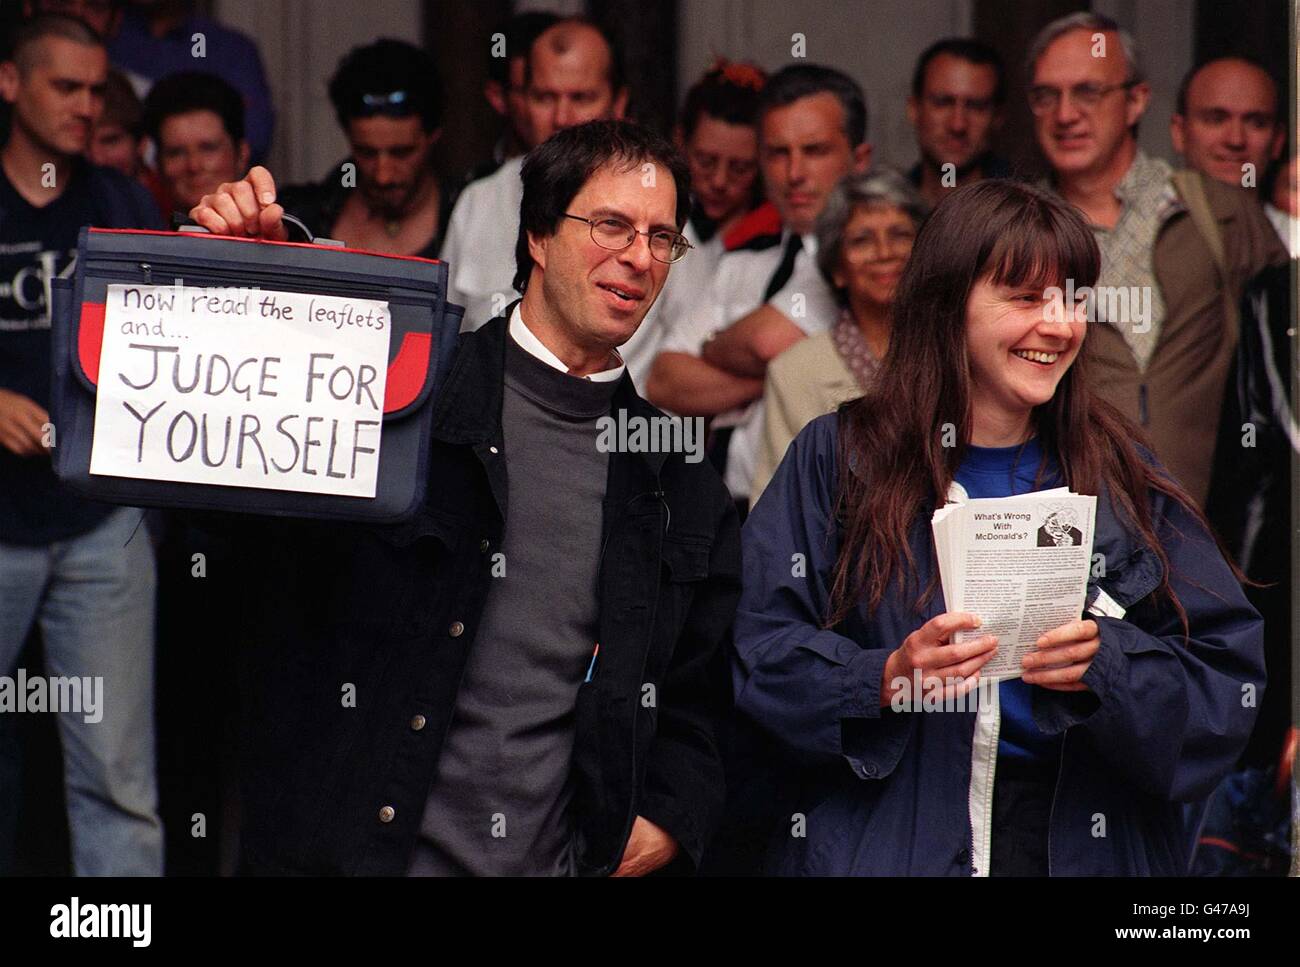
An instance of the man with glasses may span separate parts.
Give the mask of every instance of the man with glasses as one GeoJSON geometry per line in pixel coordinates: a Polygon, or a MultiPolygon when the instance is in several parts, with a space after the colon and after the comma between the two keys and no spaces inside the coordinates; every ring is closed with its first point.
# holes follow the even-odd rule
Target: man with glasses
{"type": "Polygon", "coordinates": [[[318,184],[284,189],[282,202],[286,211],[302,220],[313,234],[341,240],[349,246],[379,252],[435,258],[439,256],[455,197],[434,168],[431,154],[442,133],[443,88],[434,59],[425,51],[401,41],[385,39],[352,50],[340,64],[329,85],[329,94],[339,123],[350,144],[351,154],[318,184]]]}
{"type": "Polygon", "coordinates": [[[932,44],[918,59],[907,104],[908,118],[914,129],[921,158],[907,175],[929,205],[935,205],[955,187],[986,177],[1005,177],[1010,173],[1006,160],[991,154],[991,140],[1004,121],[1005,85],[1003,64],[996,50],[977,40],[950,37],[932,44]]]}
{"type": "Polygon", "coordinates": [[[1050,186],[1081,210],[1091,224],[1102,253],[1102,266],[1090,318],[1090,374],[1098,391],[1144,428],[1165,465],[1197,501],[1204,503],[1208,490],[1224,386],[1237,341],[1236,305],[1248,280],[1286,255],[1258,204],[1248,195],[1193,171],[1176,176],[1167,162],[1148,156],[1137,147],[1136,127],[1151,99],[1132,36],[1107,16],[1083,12],[1048,23],[1031,45],[1029,98],[1037,141],[1051,169],[1050,186]]]}
{"type": "MultiPolygon", "coordinates": [[[[317,874],[630,875],[697,867],[722,811],[723,780],[715,733],[728,702],[721,655],[739,595],[739,533],[734,507],[716,474],[699,455],[648,443],[645,431],[664,416],[639,398],[618,354],[659,295],[673,263],[692,254],[681,233],[690,203],[688,169],[675,148],[656,134],[626,121],[596,121],[560,130],[524,161],[514,283],[524,296],[479,329],[465,333],[436,409],[428,500],[410,523],[378,529],[258,521],[239,569],[248,589],[275,589],[241,641],[248,668],[243,850],[245,870],[317,874]],[[344,681],[356,685],[356,708],[342,707],[338,695],[344,681]]],[[[244,182],[225,186],[191,214],[214,232],[243,234],[251,222],[267,237],[286,237],[269,172],[256,167],[244,182]]]]}

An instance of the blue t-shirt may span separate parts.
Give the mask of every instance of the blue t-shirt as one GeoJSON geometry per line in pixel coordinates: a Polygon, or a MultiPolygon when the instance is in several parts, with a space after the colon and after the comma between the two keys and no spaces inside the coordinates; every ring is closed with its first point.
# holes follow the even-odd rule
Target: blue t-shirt
{"type": "MultiPolygon", "coordinates": [[[[1061,485],[1058,468],[1050,458],[1040,482],[1034,485],[1043,451],[1036,436],[1022,446],[995,448],[969,446],[955,476],[970,498],[993,498],[1020,495],[1061,485]]],[[[1060,736],[1045,735],[1033,721],[1031,702],[1031,686],[1018,679],[1003,681],[999,687],[1001,718],[998,755],[1028,761],[1055,762],[1059,755],[1060,736]]]]}
{"type": "MultiPolygon", "coordinates": [[[[116,172],[95,168],[79,159],[71,168],[65,189],[53,202],[37,208],[22,197],[0,169],[0,387],[22,395],[48,410],[50,404],[52,365],[49,279],[70,276],[74,269],[78,236],[81,226],[160,228],[156,211],[145,189],[116,172]]],[[[55,477],[49,455],[18,456],[0,444],[0,543],[38,546],[89,532],[113,510],[112,506],[85,500],[62,486],[55,477]]]]}

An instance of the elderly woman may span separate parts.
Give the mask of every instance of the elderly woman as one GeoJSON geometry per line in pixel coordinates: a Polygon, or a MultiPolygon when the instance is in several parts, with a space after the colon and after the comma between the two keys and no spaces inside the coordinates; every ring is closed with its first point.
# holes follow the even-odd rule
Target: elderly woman
{"type": "Polygon", "coordinates": [[[888,168],[869,175],[850,174],[833,191],[816,226],[819,268],[836,292],[842,307],[841,316],[831,330],[800,341],[769,364],[764,392],[763,436],[758,445],[751,502],[755,503],[775,471],[792,439],[808,422],[865,393],[874,379],[890,339],[890,303],[927,205],[908,180],[888,168]]]}
{"type": "MultiPolygon", "coordinates": [[[[767,870],[782,875],[1185,875],[1208,795],[1232,768],[1256,720],[1253,697],[1264,685],[1262,624],[1195,502],[1142,443],[1141,431],[1091,387],[1086,371],[1087,305],[1064,305],[1066,281],[1093,286],[1102,260],[1091,229],[1076,209],[1041,188],[988,179],[957,189],[940,203],[921,230],[894,300],[894,343],[870,392],[809,424],[795,440],[744,528],[744,587],[735,625],[733,669],[737,711],[768,732],[786,753],[780,767],[784,826],[767,831],[767,870]],[[1013,496],[1058,487],[1097,496],[1093,569],[1088,578],[1088,611],[1046,632],[1020,661],[1021,677],[980,689],[977,709],[907,705],[912,682],[938,683],[945,699],[963,698],[980,684],[981,670],[1000,646],[975,614],[949,612],[936,570],[930,524],[932,512],[952,501],[1013,496]]],[[[1063,520],[1047,540],[1076,539],[1063,520]]]]}

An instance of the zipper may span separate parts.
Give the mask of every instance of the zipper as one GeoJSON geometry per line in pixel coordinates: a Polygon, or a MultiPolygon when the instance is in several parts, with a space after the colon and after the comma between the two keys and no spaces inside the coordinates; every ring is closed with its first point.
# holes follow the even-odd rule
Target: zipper
{"type": "Polygon", "coordinates": [[[1147,384],[1143,383],[1139,385],[1139,420],[1141,425],[1145,426],[1149,424],[1148,403],[1148,388],[1147,384]]]}
{"type": "Polygon", "coordinates": [[[1064,762],[1064,753],[1065,743],[1068,733],[1068,728],[1062,735],[1060,758],[1058,765],[1058,773],[1051,806],[1049,810],[1049,817],[1047,843],[1047,858],[1048,876],[1052,876],[1052,820],[1059,795],[1064,762]]]}
{"type": "Polygon", "coordinates": [[[243,288],[261,288],[247,284],[251,281],[265,283],[268,289],[309,293],[331,292],[354,297],[361,293],[385,297],[389,302],[415,304],[417,300],[413,293],[404,300],[391,298],[387,295],[396,288],[411,294],[418,290],[411,286],[385,286],[373,280],[347,273],[330,273],[331,280],[345,280],[342,282],[288,278],[281,274],[252,271],[203,268],[196,271],[196,266],[161,263],[131,259],[111,259],[95,258],[88,261],[86,272],[92,276],[115,278],[151,285],[154,273],[182,279],[188,276],[200,281],[215,280],[231,283],[243,288]],[[119,264],[134,268],[118,268],[119,264]]]}
{"type": "MultiPolygon", "coordinates": [[[[639,697],[634,703],[631,732],[631,768],[632,788],[627,818],[619,842],[624,850],[636,817],[637,782],[636,767],[636,729],[641,701],[639,697]]],[[[660,555],[661,564],[656,576],[656,586],[648,626],[648,633],[643,655],[640,677],[644,683],[645,671],[654,638],[655,624],[662,581],[662,549],[660,555]]],[[[667,510],[668,506],[663,497],[660,475],[656,474],[655,490],[648,494],[638,494],[629,500],[628,505],[644,496],[659,496],[661,509],[667,510]]],[[[622,858],[622,851],[614,860],[601,871],[600,876],[607,876],[616,869],[622,858]]],[[[613,532],[612,528],[601,551],[600,564],[602,568],[606,549],[613,532]]],[[[664,514],[660,513],[660,520],[664,520],[664,514]]],[[[662,530],[659,535],[662,547],[662,530]]]]}
{"type": "MultiPolygon", "coordinates": [[[[983,819],[984,836],[986,848],[983,852],[984,876],[990,875],[992,832],[991,828],[992,810],[997,767],[997,753],[1001,724],[999,683],[994,685],[992,692],[998,705],[997,716],[992,732],[990,741],[987,792],[979,805],[983,819]]],[[[973,820],[968,816],[970,823],[970,861],[972,876],[976,872],[975,863],[977,856],[975,827],[973,820]]],[[[979,716],[985,706],[981,703],[975,719],[971,761],[972,766],[971,779],[972,788],[975,781],[974,745],[980,728],[979,716]]],[[[968,812],[970,794],[968,790],[968,812]]]]}

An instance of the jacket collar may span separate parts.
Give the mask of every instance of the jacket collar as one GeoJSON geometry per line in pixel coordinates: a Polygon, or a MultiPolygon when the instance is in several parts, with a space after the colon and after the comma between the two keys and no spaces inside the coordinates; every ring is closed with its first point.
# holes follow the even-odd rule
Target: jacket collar
{"type": "Polygon", "coordinates": [[[1111,597],[1126,609],[1144,598],[1159,586],[1162,574],[1161,566],[1154,552],[1143,543],[1122,520],[1112,501],[1109,488],[1103,485],[1097,499],[1093,549],[1094,562],[1100,554],[1101,571],[1094,567],[1090,573],[1087,598],[1090,603],[1097,597],[1097,589],[1104,588],[1111,597]]]}
{"type": "MultiPolygon", "coordinates": [[[[500,444],[502,440],[502,414],[504,391],[505,352],[509,317],[514,307],[514,302],[502,314],[475,330],[461,334],[457,348],[457,355],[436,403],[433,418],[433,435],[448,444],[463,445],[500,444]]],[[[611,416],[624,409],[629,416],[653,417],[663,415],[638,395],[630,377],[625,370],[616,387],[611,404],[611,416]]],[[[667,453],[637,453],[656,476],[667,458],[667,453]]]]}

